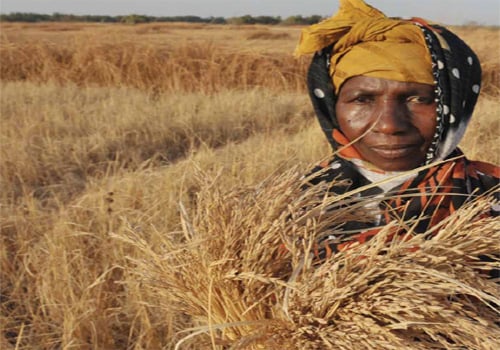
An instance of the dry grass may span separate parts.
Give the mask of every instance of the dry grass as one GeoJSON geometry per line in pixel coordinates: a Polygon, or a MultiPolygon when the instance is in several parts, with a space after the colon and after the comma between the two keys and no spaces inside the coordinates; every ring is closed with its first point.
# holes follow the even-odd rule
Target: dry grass
{"type": "Polygon", "coordinates": [[[26,195],[32,195],[39,199],[55,196],[65,202],[84,189],[89,178],[104,178],[111,173],[169,164],[203,147],[218,148],[232,142],[240,142],[256,134],[271,134],[276,131],[285,130],[289,133],[297,132],[313,119],[306,96],[294,94],[277,94],[260,90],[224,92],[210,98],[200,94],[167,95],[156,97],[126,89],[79,88],[74,86],[60,87],[48,84],[43,90],[32,84],[9,83],[2,86],[1,107],[3,132],[1,138],[1,149],[3,200],[8,201],[26,195]]]}
{"type": "MultiPolygon", "coordinates": [[[[430,337],[437,349],[454,348],[449,339],[473,349],[488,349],[489,343],[498,339],[498,329],[488,324],[493,316],[486,304],[498,298],[490,283],[479,274],[479,263],[463,264],[465,258],[497,249],[498,221],[471,221],[482,207],[480,203],[457,214],[436,240],[402,243],[387,247],[381,238],[361,249],[373,259],[357,260],[351,256],[340,257],[319,269],[304,268],[289,281],[308,245],[291,245],[291,236],[307,243],[328,223],[324,220],[344,220],[352,214],[341,210],[334,216],[299,218],[295,210],[314,197],[298,196],[299,176],[331,151],[316,123],[303,85],[306,62],[296,62],[291,55],[299,29],[282,27],[194,26],[179,24],[124,26],[75,24],[74,26],[3,24],[1,41],[0,206],[0,347],[24,349],[169,349],[186,336],[198,333],[181,344],[180,349],[243,348],[275,348],[272,341],[284,348],[327,348],[327,338],[335,348],[353,348],[353,340],[368,348],[429,348],[430,337]],[[422,250],[408,254],[408,244],[418,244],[422,250]],[[419,335],[421,343],[409,343],[408,336],[419,335]],[[350,293],[345,293],[353,276],[357,276],[350,293]],[[186,212],[181,216],[178,202],[182,202],[186,212]],[[378,280],[368,286],[367,281],[378,276],[378,280]],[[482,345],[476,335],[484,335],[482,345]],[[425,324],[414,320],[433,320],[425,324]]],[[[461,146],[469,157],[499,163],[497,79],[480,99],[475,117],[461,146]]],[[[475,45],[483,61],[495,68],[499,61],[490,51],[496,30],[464,31],[465,40],[475,45]]],[[[486,68],[494,77],[499,70],[486,68]]]]}
{"type": "Polygon", "coordinates": [[[290,33],[282,32],[275,33],[268,30],[260,30],[262,31],[257,31],[249,34],[247,37],[248,40],[252,40],[259,39],[267,40],[286,39],[290,39],[291,37],[290,33]]]}
{"type": "MultiPolygon", "coordinates": [[[[61,83],[73,82],[81,86],[95,85],[104,86],[128,86],[141,89],[168,92],[179,91],[212,93],[226,89],[237,89],[262,86],[278,91],[304,91],[303,79],[308,59],[296,60],[291,56],[300,28],[251,26],[232,27],[203,24],[195,25],[174,23],[170,24],[114,25],[55,24],[42,24],[21,25],[22,31],[14,24],[4,24],[0,46],[1,65],[0,72],[3,80],[27,80],[37,82],[55,81],[61,83]],[[257,42],[248,47],[248,40],[257,42]]],[[[500,63],[494,53],[500,52],[498,42],[499,30],[484,28],[455,28],[457,32],[478,52],[484,68],[483,81],[483,92],[497,96],[500,82],[500,63]]]]}
{"type": "Polygon", "coordinates": [[[288,90],[296,91],[301,90],[306,64],[299,64],[289,55],[276,56],[257,53],[230,53],[213,43],[189,43],[177,44],[173,47],[158,48],[152,45],[136,43],[121,43],[113,44],[96,42],[96,38],[89,38],[88,42],[61,47],[47,44],[4,45],[1,52],[2,60],[0,72],[4,80],[21,81],[25,80],[41,83],[49,82],[66,83],[72,82],[82,86],[127,86],[144,90],[159,92],[195,92],[212,93],[223,90],[234,89],[245,89],[260,86],[269,87],[277,91],[288,90]]]}
{"type": "Polygon", "coordinates": [[[9,296],[9,303],[3,305],[3,315],[7,316],[5,324],[13,342],[17,337],[20,323],[26,323],[22,343],[28,348],[35,344],[45,348],[62,347],[77,341],[99,348],[122,348],[134,345],[150,348],[158,348],[150,344],[171,342],[178,330],[191,326],[177,320],[183,316],[174,312],[165,313],[155,311],[157,300],[146,291],[135,275],[130,276],[121,270],[129,265],[127,258],[149,259],[134,248],[109,238],[110,233],[125,237],[131,228],[143,234],[142,239],[162,250],[163,244],[157,237],[171,237],[175,242],[179,236],[175,231],[180,229],[178,202],[181,198],[187,207],[191,205],[202,184],[197,181],[197,167],[202,166],[212,176],[220,174],[219,184],[227,188],[255,182],[259,173],[262,178],[279,167],[285,170],[301,159],[309,159],[311,155],[294,155],[307,137],[319,136],[317,130],[294,136],[274,134],[271,142],[263,135],[231,147],[218,150],[208,149],[199,152],[190,159],[173,166],[155,170],[145,170],[107,178],[101,181],[89,181],[85,193],[59,210],[49,213],[41,211],[35,199],[23,198],[23,204],[4,212],[2,252],[3,293],[9,296]],[[265,142],[269,149],[259,148],[265,142]],[[121,286],[125,283],[130,285],[124,290],[121,286]],[[133,337],[128,339],[128,332],[133,332],[133,337]],[[270,163],[261,162],[266,156],[270,163]]]}
{"type": "MultiPolygon", "coordinates": [[[[2,61],[0,72],[2,79],[11,81],[26,80],[40,83],[49,82],[67,83],[72,82],[82,86],[128,86],[150,91],[173,92],[198,92],[210,93],[231,89],[243,89],[262,86],[278,91],[304,91],[303,82],[307,60],[298,61],[291,56],[291,52],[266,52],[261,50],[257,52],[247,49],[241,50],[241,44],[232,49],[224,36],[203,39],[196,35],[188,36],[174,35],[169,38],[165,36],[165,30],[174,31],[175,26],[154,26],[137,27],[133,33],[130,27],[125,27],[123,32],[112,31],[101,37],[103,28],[99,28],[81,35],[66,35],[59,33],[59,39],[46,35],[35,41],[16,32],[12,34],[8,31],[3,35],[0,50],[2,61]],[[149,32],[155,28],[154,35],[144,38],[140,33],[149,32]]],[[[254,39],[284,39],[290,43],[292,38],[288,32],[272,32],[267,30],[264,38],[261,31],[244,35],[254,39]]],[[[188,27],[190,32],[197,32],[192,27],[188,27]]],[[[227,29],[222,33],[230,37],[227,29]]]]}
{"type": "Polygon", "coordinates": [[[500,107],[497,98],[493,97],[487,97],[483,96],[480,99],[463,140],[461,141],[460,146],[466,153],[466,155],[472,159],[476,159],[495,164],[500,164],[500,145],[498,141],[500,136],[500,122],[498,115],[500,111],[500,107]]]}

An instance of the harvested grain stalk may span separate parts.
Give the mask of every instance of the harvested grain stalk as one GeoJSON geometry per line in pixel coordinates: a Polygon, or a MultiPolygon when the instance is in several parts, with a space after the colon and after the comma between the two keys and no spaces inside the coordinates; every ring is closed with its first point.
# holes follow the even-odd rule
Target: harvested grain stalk
{"type": "Polygon", "coordinates": [[[159,306],[168,314],[189,315],[193,327],[179,331],[179,338],[173,340],[175,349],[401,349],[495,349],[500,341],[500,329],[498,321],[499,290],[495,281],[488,277],[486,271],[499,266],[497,256],[500,239],[500,221],[495,218],[485,218],[481,216],[492,203],[485,198],[475,201],[459,210],[441,224],[436,235],[431,240],[424,234],[412,235],[411,223],[391,222],[369,242],[334,255],[319,266],[314,263],[310,252],[318,236],[324,235],[329,228],[354,217],[371,216],[360,205],[338,206],[333,212],[329,210],[339,199],[324,194],[326,190],[319,185],[304,191],[299,174],[291,172],[273,177],[254,187],[223,192],[212,180],[204,180],[193,211],[182,210],[185,234],[182,239],[173,240],[164,235],[164,250],[158,254],[152,247],[141,247],[151,258],[137,262],[137,271],[145,287],[154,292],[159,306]],[[402,227],[409,231],[405,239],[387,240],[390,233],[402,227]],[[491,256],[490,262],[480,260],[478,256],[491,256]]]}

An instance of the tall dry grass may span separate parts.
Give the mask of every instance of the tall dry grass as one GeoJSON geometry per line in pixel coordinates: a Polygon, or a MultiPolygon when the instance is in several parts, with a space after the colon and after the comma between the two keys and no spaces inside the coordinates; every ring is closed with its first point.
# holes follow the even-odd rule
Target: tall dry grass
{"type": "MultiPolygon", "coordinates": [[[[133,26],[83,25],[73,26],[2,24],[1,54],[0,173],[2,193],[0,197],[0,308],[0,347],[24,349],[169,349],[187,335],[194,334],[180,345],[181,349],[227,348],[231,341],[237,349],[256,344],[276,348],[265,340],[306,347],[307,339],[317,339],[309,345],[321,344],[321,336],[345,341],[334,346],[346,348],[350,338],[339,335],[347,330],[323,324],[325,307],[332,305],[331,278],[319,279],[316,270],[303,269],[293,284],[287,284],[291,273],[297,266],[300,247],[288,246],[292,253],[275,255],[274,263],[264,264],[268,255],[273,257],[285,232],[314,234],[321,232],[315,218],[300,224],[280,219],[300,204],[295,194],[299,176],[331,152],[312,116],[312,110],[304,90],[304,63],[290,58],[298,28],[190,26],[181,24],[133,26]],[[282,311],[285,291],[288,296],[288,316],[282,311]],[[269,331],[285,337],[271,338],[269,331]],[[27,74],[19,81],[19,71],[27,74]]],[[[492,286],[469,267],[458,266],[463,257],[495,250],[497,222],[471,222],[481,205],[458,213],[451,231],[443,231],[443,240],[424,242],[421,256],[416,253],[402,259],[415,259],[415,271],[375,285],[360,284],[352,296],[369,297],[377,308],[346,298],[341,302],[360,312],[374,313],[380,339],[403,341],[405,331],[385,328],[378,323],[383,315],[385,325],[401,325],[411,317],[443,321],[441,314],[464,325],[470,348],[484,348],[472,333],[485,334],[491,314],[477,298],[479,289],[488,290],[492,286]],[[387,316],[399,286],[415,292],[416,286],[403,284],[402,276],[425,283],[424,268],[436,272],[432,308],[418,312],[418,298],[411,307],[414,313],[387,316]],[[445,310],[439,307],[451,285],[457,290],[455,308],[445,310]],[[463,236],[466,243],[458,250],[450,248],[463,236]],[[433,257],[447,255],[449,264],[433,257]],[[467,318],[457,307],[466,304],[467,318]]],[[[461,146],[469,157],[498,163],[498,102],[491,88],[480,99],[476,114],[461,146]]],[[[336,322],[366,335],[371,326],[365,313],[349,323],[346,313],[334,313],[336,322]]],[[[439,325],[406,324],[410,330],[428,336],[446,344],[438,332],[448,334],[439,325]]],[[[489,46],[480,40],[488,33],[480,30],[466,39],[481,48],[480,57],[491,57],[489,46]]],[[[367,271],[380,276],[395,266],[381,257],[381,264],[367,271]]],[[[404,244],[388,257],[403,256],[404,244]]],[[[378,243],[365,249],[382,249],[378,243]]],[[[430,296],[428,289],[419,298],[430,296]]]]}
{"type": "MultiPolygon", "coordinates": [[[[60,34],[65,40],[54,41],[49,37],[36,41],[23,37],[19,38],[7,31],[2,37],[0,44],[0,53],[2,60],[0,71],[3,80],[66,83],[72,82],[80,86],[127,86],[149,91],[174,92],[195,92],[212,93],[223,90],[234,89],[244,89],[262,86],[278,91],[303,91],[303,79],[307,62],[293,58],[289,52],[274,52],[256,51],[242,47],[241,42],[235,47],[228,46],[228,41],[190,39],[173,37],[162,40],[157,38],[165,33],[160,31],[152,38],[128,31],[121,33],[102,34],[97,31],[75,36],[60,34]]],[[[288,32],[273,33],[267,30],[264,39],[292,42],[292,38],[288,32]]],[[[262,39],[262,30],[255,33],[251,32],[243,41],[248,43],[248,39],[262,39]]]]}
{"type": "Polygon", "coordinates": [[[259,176],[263,178],[277,169],[288,169],[302,159],[303,164],[321,155],[322,147],[316,144],[316,151],[303,140],[320,136],[318,130],[310,128],[294,137],[282,132],[270,136],[260,135],[239,144],[217,150],[205,148],[187,160],[163,169],[147,169],[89,182],[85,192],[63,207],[52,212],[43,212],[36,200],[25,197],[20,205],[6,212],[2,222],[3,241],[2,262],[3,293],[9,296],[9,302],[3,310],[4,320],[11,342],[19,336],[19,327],[24,323],[24,331],[19,340],[28,348],[34,344],[47,348],[68,346],[73,342],[81,342],[95,348],[118,348],[135,346],[151,349],[160,347],[151,344],[168,344],[180,330],[191,325],[177,313],[156,312],[157,300],[147,292],[131,270],[132,276],[122,271],[130,265],[128,258],[149,259],[134,248],[110,238],[111,232],[119,237],[126,236],[130,229],[141,233],[142,239],[159,249],[158,253],[164,251],[164,243],[158,240],[159,235],[177,242],[180,228],[178,204],[181,199],[188,209],[194,202],[201,185],[198,181],[197,169],[203,167],[210,176],[219,176],[218,184],[226,188],[255,183],[259,176]],[[310,155],[299,147],[308,147],[310,155]],[[123,283],[131,285],[122,290],[123,283]],[[43,310],[32,305],[43,305],[43,310]]]}
{"type": "MultiPolygon", "coordinates": [[[[61,83],[73,82],[81,86],[95,85],[102,86],[127,86],[151,91],[174,92],[200,92],[211,93],[227,89],[242,89],[263,86],[278,91],[304,91],[303,79],[308,63],[307,59],[298,60],[292,57],[292,48],[297,40],[300,28],[292,27],[267,28],[260,26],[249,26],[235,27],[208,25],[151,24],[132,26],[93,25],[86,28],[81,24],[73,24],[75,30],[70,30],[71,24],[54,24],[23,25],[21,33],[14,23],[3,29],[0,44],[0,54],[2,61],[0,72],[2,79],[11,81],[26,80],[42,83],[51,81],[61,83]]],[[[478,53],[483,65],[483,92],[497,96],[500,83],[500,64],[495,53],[500,51],[498,30],[486,28],[459,28],[452,28],[478,53]]]]}
{"type": "Polygon", "coordinates": [[[101,43],[90,37],[88,42],[63,47],[47,44],[3,45],[1,54],[3,63],[0,68],[0,73],[5,80],[18,81],[27,80],[39,83],[51,82],[64,83],[72,82],[82,86],[126,86],[146,90],[166,92],[188,92],[195,91],[210,93],[230,89],[243,89],[262,86],[271,87],[276,90],[302,90],[302,83],[305,70],[305,61],[301,64],[289,55],[269,55],[258,53],[227,52],[223,48],[211,43],[185,43],[162,49],[152,45],[136,43],[127,43],[107,44],[101,43]]]}
{"type": "Polygon", "coordinates": [[[42,89],[30,83],[10,83],[2,85],[1,103],[2,127],[1,171],[4,201],[26,195],[32,195],[38,198],[56,197],[63,201],[82,191],[88,178],[101,178],[121,170],[127,171],[170,164],[203,146],[211,148],[218,148],[232,142],[240,142],[256,134],[270,134],[276,131],[285,130],[289,133],[297,132],[313,119],[306,96],[289,93],[278,94],[262,90],[224,92],[211,97],[196,93],[168,95],[157,97],[127,89],[80,88],[73,86],[60,87],[55,85],[47,85],[42,89]]]}
{"type": "MultiPolygon", "coordinates": [[[[45,118],[40,128],[53,132],[36,152],[17,158],[15,154],[5,153],[1,160],[10,162],[2,170],[23,174],[22,192],[19,196],[5,195],[2,205],[2,293],[9,298],[2,311],[5,334],[12,343],[18,340],[23,347],[29,348],[34,345],[46,348],[87,344],[96,348],[120,348],[132,345],[145,348],[156,348],[169,342],[184,323],[178,320],[179,315],[156,315],[148,305],[154,304],[139,286],[125,291],[117,286],[130,279],[120,271],[128,265],[127,256],[134,256],[134,250],[108,239],[109,233],[124,234],[128,223],[144,231],[145,237],[160,228],[168,232],[180,229],[178,206],[180,198],[189,207],[200,188],[195,180],[197,167],[202,167],[213,175],[221,172],[220,181],[228,187],[254,182],[280,169],[286,169],[301,160],[303,164],[320,157],[325,145],[317,129],[309,127],[310,114],[302,109],[307,101],[304,96],[266,95],[256,91],[245,94],[225,93],[214,97],[198,96],[202,107],[206,102],[214,113],[213,101],[222,101],[249,123],[241,139],[226,140],[227,146],[214,147],[207,141],[186,153],[187,159],[160,166],[151,161],[137,167],[119,165],[119,159],[102,158],[102,164],[89,161],[88,153],[97,145],[106,148],[100,141],[112,136],[110,130],[97,122],[89,124],[97,127],[93,138],[82,137],[80,160],[84,167],[104,166],[101,174],[87,172],[85,179],[79,179],[76,186],[73,176],[60,180],[58,172],[80,170],[64,158],[64,146],[57,153],[51,144],[65,144],[65,136],[79,144],[78,138],[67,134],[67,129],[54,128],[50,118],[45,118]],[[36,171],[45,167],[54,171],[54,175],[46,177],[47,184],[38,183],[41,174],[36,171]],[[282,116],[293,119],[277,121],[282,116]],[[271,103],[261,103],[269,98],[271,103]],[[263,109],[254,108],[260,104],[263,109]]],[[[136,98],[121,98],[123,91],[111,90],[112,109],[123,105],[123,112],[136,105],[145,107],[150,100],[147,94],[137,93],[136,98]]],[[[38,88],[31,86],[43,98],[35,102],[39,108],[44,97],[58,95],[62,105],[68,106],[75,102],[74,88],[53,88],[57,93],[43,94],[47,86],[38,88]]],[[[234,137],[241,129],[241,122],[231,126],[224,109],[219,130],[229,130],[234,137]]],[[[192,105],[193,98],[177,99],[176,109],[187,109],[191,118],[194,110],[204,111],[192,105]]],[[[7,144],[18,142],[18,154],[31,145],[30,140],[14,133],[7,144]]],[[[128,149],[141,148],[155,140],[147,135],[141,139],[145,144],[137,144],[128,149]]],[[[11,113],[21,115],[25,104],[20,102],[11,113]]],[[[75,114],[70,124],[60,124],[78,126],[80,116],[75,114]]],[[[27,121],[24,129],[20,127],[21,135],[34,127],[27,121]]],[[[165,138],[171,129],[158,127],[165,138]]],[[[56,122],[58,113],[47,107],[56,122]]],[[[88,125],[83,121],[82,132],[89,132],[88,125]]],[[[5,189],[14,188],[15,183],[6,182],[5,189]]],[[[36,119],[38,115],[33,111],[25,115],[36,119]]],[[[215,129],[215,123],[209,127],[216,134],[223,135],[215,129]]],[[[106,105],[95,96],[99,106],[106,105]]],[[[199,112],[207,120],[212,116],[199,112]]],[[[128,143],[120,138],[123,147],[128,143]]],[[[90,118],[92,112],[83,114],[90,118]]],[[[91,112],[96,108],[89,104],[91,112]]],[[[140,114],[149,119],[148,114],[140,114]]]]}

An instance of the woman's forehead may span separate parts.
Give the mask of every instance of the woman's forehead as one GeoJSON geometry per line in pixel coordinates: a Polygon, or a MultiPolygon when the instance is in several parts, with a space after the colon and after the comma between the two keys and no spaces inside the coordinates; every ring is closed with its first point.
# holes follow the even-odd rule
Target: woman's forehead
{"type": "Polygon", "coordinates": [[[381,92],[390,90],[405,91],[409,91],[430,92],[434,91],[434,86],[427,84],[411,82],[404,82],[393,80],[373,77],[365,76],[357,76],[349,79],[341,86],[340,91],[341,94],[351,91],[366,91],[381,92]]]}

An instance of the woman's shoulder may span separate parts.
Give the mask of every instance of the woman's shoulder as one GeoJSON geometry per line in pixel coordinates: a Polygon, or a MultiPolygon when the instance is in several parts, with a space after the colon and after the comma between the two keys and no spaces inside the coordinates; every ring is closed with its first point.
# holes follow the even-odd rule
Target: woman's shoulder
{"type": "Polygon", "coordinates": [[[494,165],[494,164],[481,161],[469,160],[469,163],[479,174],[484,175],[498,179],[500,179],[500,166],[494,165]]]}
{"type": "Polygon", "coordinates": [[[500,167],[496,165],[482,161],[471,160],[467,159],[466,162],[467,165],[466,170],[466,176],[476,183],[474,187],[478,187],[484,191],[492,190],[498,191],[500,187],[500,167]]]}

